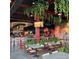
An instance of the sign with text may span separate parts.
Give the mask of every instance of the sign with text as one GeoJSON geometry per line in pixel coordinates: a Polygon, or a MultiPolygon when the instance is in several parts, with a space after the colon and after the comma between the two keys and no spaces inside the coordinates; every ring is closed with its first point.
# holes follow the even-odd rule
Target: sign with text
{"type": "Polygon", "coordinates": [[[43,22],[34,22],[34,27],[43,27],[43,22]]]}

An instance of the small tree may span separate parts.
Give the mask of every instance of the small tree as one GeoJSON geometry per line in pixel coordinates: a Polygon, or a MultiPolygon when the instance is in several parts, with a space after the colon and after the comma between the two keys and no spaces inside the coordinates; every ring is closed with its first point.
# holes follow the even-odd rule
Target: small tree
{"type": "Polygon", "coordinates": [[[47,2],[44,2],[44,1],[37,1],[37,2],[35,2],[35,4],[32,6],[32,8],[27,8],[25,9],[25,14],[28,14],[28,16],[30,15],[28,13],[32,13],[34,17],[34,19],[36,19],[36,16],[40,16],[41,19],[43,19],[45,14],[45,9],[47,9],[48,8],[48,5],[47,2]],[[29,12],[27,13],[27,12],[29,12]]]}

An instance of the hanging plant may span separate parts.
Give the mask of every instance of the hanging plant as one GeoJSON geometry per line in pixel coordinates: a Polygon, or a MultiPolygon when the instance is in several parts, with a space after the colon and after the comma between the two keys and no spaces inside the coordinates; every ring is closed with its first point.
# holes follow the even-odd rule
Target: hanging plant
{"type": "Polygon", "coordinates": [[[62,13],[63,12],[65,16],[68,16],[69,10],[69,0],[55,0],[54,5],[55,3],[55,12],[58,13],[62,13]]]}
{"type": "Polygon", "coordinates": [[[31,8],[27,8],[25,9],[25,13],[30,12],[33,14],[35,19],[36,19],[36,16],[40,16],[41,19],[43,19],[45,14],[45,9],[49,8],[48,7],[48,4],[47,3],[43,1],[44,2],[37,1],[39,2],[35,2],[35,5],[31,8]]]}

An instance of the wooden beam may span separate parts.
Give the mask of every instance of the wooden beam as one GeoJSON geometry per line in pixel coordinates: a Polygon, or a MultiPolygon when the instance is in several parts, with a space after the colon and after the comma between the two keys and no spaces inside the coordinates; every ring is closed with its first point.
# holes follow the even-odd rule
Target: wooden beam
{"type": "Polygon", "coordinates": [[[18,19],[10,18],[10,22],[26,22],[33,23],[35,22],[30,19],[18,19]]]}
{"type": "Polygon", "coordinates": [[[28,8],[32,7],[32,5],[28,5],[20,4],[22,5],[17,5],[17,7],[24,8],[28,8]]]}

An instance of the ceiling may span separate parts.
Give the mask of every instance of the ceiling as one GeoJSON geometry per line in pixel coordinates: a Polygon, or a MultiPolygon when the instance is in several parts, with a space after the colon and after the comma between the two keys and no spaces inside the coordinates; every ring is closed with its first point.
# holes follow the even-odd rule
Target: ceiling
{"type": "MultiPolygon", "coordinates": [[[[24,21],[23,22],[28,20],[31,19],[26,16],[28,15],[24,15],[24,10],[23,12],[24,8],[28,8],[32,6],[32,1],[34,0],[12,0],[11,4],[10,5],[10,18],[11,22],[16,21],[22,21],[20,22],[24,21]]],[[[33,21],[28,21],[31,22],[33,21]]]]}
{"type": "MultiPolygon", "coordinates": [[[[27,15],[24,15],[24,10],[25,8],[29,8],[34,4],[32,3],[39,0],[11,0],[10,7],[10,18],[11,22],[16,21],[23,22],[21,21],[26,22],[24,21],[28,22],[27,21],[30,22],[34,22],[34,19],[31,17],[28,18],[27,15]],[[28,21],[28,20],[29,20],[30,21],[28,21]]],[[[48,0],[43,0],[46,1],[48,0]]],[[[49,1],[50,1],[51,0],[49,0],[49,1]]],[[[52,1],[53,1],[54,0],[52,0],[52,1]]]]}

